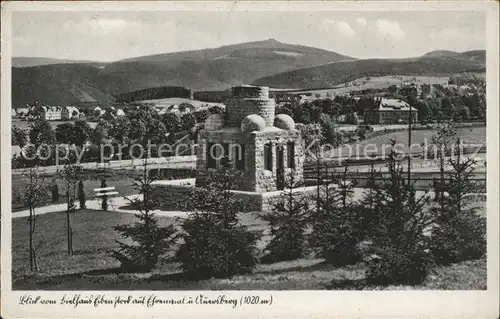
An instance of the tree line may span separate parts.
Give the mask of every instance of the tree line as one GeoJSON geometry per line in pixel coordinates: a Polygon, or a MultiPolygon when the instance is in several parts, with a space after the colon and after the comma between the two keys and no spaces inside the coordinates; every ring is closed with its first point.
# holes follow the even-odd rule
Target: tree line
{"type": "Polygon", "coordinates": [[[187,88],[183,87],[173,86],[168,86],[166,87],[157,87],[144,89],[115,95],[116,101],[119,103],[128,103],[136,101],[159,99],[170,98],[174,97],[183,98],[191,98],[191,90],[187,88]]]}
{"type": "MultiPolygon", "coordinates": [[[[133,106],[125,109],[125,116],[106,116],[99,120],[94,129],[84,120],[78,120],[74,122],[59,124],[54,130],[48,121],[38,117],[31,122],[28,132],[14,125],[12,129],[12,145],[17,145],[23,149],[26,145],[25,151],[29,158],[33,157],[33,152],[42,145],[47,145],[51,149],[40,148],[41,155],[34,161],[27,158],[20,153],[13,156],[12,168],[20,168],[38,165],[44,166],[55,165],[55,157],[51,156],[46,160],[40,161],[40,157],[45,158],[50,151],[53,155],[57,146],[63,158],[66,154],[67,150],[64,145],[75,146],[69,149],[68,157],[73,164],[77,159],[77,152],[83,151],[81,162],[101,162],[101,152],[100,145],[108,143],[113,146],[114,154],[118,154],[119,145],[131,145],[137,143],[142,144],[150,140],[152,144],[172,143],[189,133],[191,142],[196,140],[197,132],[208,117],[212,114],[225,112],[222,108],[216,106],[181,115],[174,113],[166,113],[161,115],[147,106],[133,106]]],[[[122,152],[122,159],[130,158],[129,148],[126,146],[121,148],[122,152]]],[[[157,154],[154,148],[152,156],[170,156],[176,154],[157,154]]],[[[105,157],[111,153],[111,149],[105,147],[105,157]]]]}

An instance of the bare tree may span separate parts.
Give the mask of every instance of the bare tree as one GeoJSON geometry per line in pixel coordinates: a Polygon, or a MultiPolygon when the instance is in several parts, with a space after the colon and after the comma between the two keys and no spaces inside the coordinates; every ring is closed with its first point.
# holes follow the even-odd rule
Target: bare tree
{"type": "Polygon", "coordinates": [[[67,202],[66,216],[67,232],[67,249],[68,255],[73,255],[72,228],[71,229],[70,214],[76,210],[75,199],[76,201],[76,193],[77,185],[80,179],[82,168],[80,165],[72,164],[68,162],[59,173],[59,176],[65,185],[67,202]]]}
{"type": "Polygon", "coordinates": [[[455,158],[450,158],[449,163],[451,165],[452,169],[449,175],[449,184],[447,188],[451,199],[455,206],[458,214],[467,206],[464,202],[464,198],[472,193],[477,193],[480,187],[478,182],[474,179],[475,169],[474,167],[477,163],[475,159],[470,157],[462,157],[463,153],[463,146],[459,137],[456,142],[458,144],[455,158]]]}
{"type": "Polygon", "coordinates": [[[445,173],[446,157],[451,154],[451,144],[454,140],[456,133],[452,122],[446,122],[439,127],[436,133],[432,138],[432,141],[434,145],[435,155],[438,161],[438,165],[440,170],[440,181],[435,186],[436,193],[435,200],[440,200],[441,209],[445,209],[444,208],[443,194],[445,186],[445,173]]]}
{"type": "Polygon", "coordinates": [[[36,257],[36,254],[41,245],[41,243],[35,247],[34,242],[34,238],[36,222],[36,208],[48,199],[48,191],[43,178],[40,174],[40,168],[36,166],[34,167],[28,168],[23,171],[23,176],[27,177],[27,183],[24,195],[24,203],[29,209],[30,213],[28,218],[29,230],[29,249],[30,269],[31,271],[38,270],[38,265],[36,257]]]}

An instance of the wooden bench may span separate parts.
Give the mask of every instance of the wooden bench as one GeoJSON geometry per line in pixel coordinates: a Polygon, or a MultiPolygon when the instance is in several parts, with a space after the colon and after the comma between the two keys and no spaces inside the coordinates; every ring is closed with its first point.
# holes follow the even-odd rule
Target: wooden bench
{"type": "Polygon", "coordinates": [[[115,190],[115,187],[107,187],[103,188],[98,188],[94,189],[95,195],[96,197],[101,198],[106,198],[108,202],[109,207],[114,211],[117,207],[116,206],[111,199],[120,193],[115,190]]]}

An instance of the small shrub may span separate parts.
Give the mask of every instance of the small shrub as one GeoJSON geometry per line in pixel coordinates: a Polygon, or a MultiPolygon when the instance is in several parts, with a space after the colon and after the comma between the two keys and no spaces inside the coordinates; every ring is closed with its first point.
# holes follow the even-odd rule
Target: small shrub
{"type": "Polygon", "coordinates": [[[468,208],[467,196],[480,192],[480,185],[473,178],[475,170],[474,166],[476,163],[473,158],[460,158],[462,152],[460,139],[456,140],[459,147],[455,152],[456,156],[447,160],[452,168],[448,173],[448,177],[443,186],[443,190],[449,194],[445,197],[441,196],[439,207],[436,207],[435,212],[438,217],[432,234],[433,236],[432,251],[438,264],[448,264],[471,259],[480,259],[486,252],[486,223],[485,219],[476,214],[474,210],[468,208]]]}
{"type": "Polygon", "coordinates": [[[216,277],[227,277],[237,274],[251,271],[258,264],[256,243],[260,236],[259,232],[251,231],[240,223],[237,215],[241,210],[243,203],[235,199],[230,190],[235,188],[236,173],[231,169],[231,164],[227,161],[217,173],[208,177],[208,184],[206,188],[194,188],[191,199],[185,207],[195,211],[182,221],[181,226],[182,230],[181,237],[183,242],[176,254],[176,260],[181,263],[181,269],[189,276],[196,279],[216,277]]]}
{"type": "Polygon", "coordinates": [[[308,216],[308,206],[307,199],[300,194],[294,194],[294,189],[303,185],[302,181],[295,178],[294,171],[285,179],[285,188],[287,189],[273,205],[272,211],[261,215],[262,219],[269,222],[270,232],[272,239],[264,250],[268,252],[268,255],[264,257],[263,261],[270,262],[292,260],[303,257],[307,250],[305,230],[307,226],[308,216]]]}
{"type": "Polygon", "coordinates": [[[119,225],[114,227],[115,230],[121,233],[122,238],[127,238],[132,240],[133,244],[126,244],[118,241],[120,248],[111,252],[111,256],[120,262],[122,269],[131,272],[149,272],[154,268],[160,258],[171,246],[175,241],[175,229],[172,224],[165,227],[160,227],[157,220],[152,213],[146,214],[141,212],[138,217],[140,221],[130,225],[119,225]]]}
{"type": "MultiPolygon", "coordinates": [[[[102,196],[102,200],[101,205],[102,210],[107,211],[108,209],[108,207],[107,196],[102,196]]],[[[102,178],[100,187],[102,188],[106,188],[107,186],[105,178],[102,178]]]]}
{"type": "Polygon", "coordinates": [[[80,180],[78,184],[78,196],[80,205],[80,209],[85,209],[86,207],[86,197],[85,195],[83,182],[80,180]]]}
{"type": "Polygon", "coordinates": [[[363,127],[359,127],[361,128],[358,128],[356,132],[358,137],[362,140],[364,140],[366,137],[366,129],[363,127]]]}
{"type": "Polygon", "coordinates": [[[181,269],[185,272],[192,278],[198,279],[215,277],[220,278],[227,277],[236,274],[240,274],[250,272],[258,262],[256,255],[256,242],[259,237],[258,233],[248,231],[247,227],[239,225],[235,225],[231,227],[223,227],[218,216],[211,213],[200,212],[191,214],[182,224],[184,242],[180,247],[176,254],[176,260],[182,263],[181,269]]]}
{"type": "Polygon", "coordinates": [[[472,210],[468,210],[463,212],[455,218],[443,221],[434,229],[432,236],[432,242],[431,246],[432,252],[437,264],[446,265],[462,261],[478,259],[482,258],[486,252],[486,219],[478,215],[472,210]]]}
{"type": "Polygon", "coordinates": [[[59,189],[57,184],[54,179],[51,184],[50,186],[51,196],[51,201],[54,203],[59,201],[59,189]]]}
{"type": "MultiPolygon", "coordinates": [[[[341,266],[355,263],[361,259],[361,254],[357,246],[363,240],[363,234],[360,227],[362,225],[359,212],[361,206],[352,202],[354,188],[357,184],[356,181],[347,181],[348,166],[345,166],[342,174],[338,176],[334,173],[326,181],[320,178],[317,181],[318,188],[315,196],[316,206],[315,213],[311,215],[313,230],[309,238],[309,242],[318,257],[324,258],[329,263],[336,266],[341,266]],[[337,185],[332,185],[333,181],[337,185]]],[[[321,176],[320,172],[316,171],[317,176],[321,176]]]]}
{"type": "Polygon", "coordinates": [[[356,246],[361,240],[361,234],[355,219],[356,215],[356,207],[348,207],[345,209],[339,208],[338,210],[325,212],[323,217],[316,224],[311,238],[311,242],[318,257],[323,258],[330,264],[337,266],[342,266],[356,263],[361,260],[361,254],[356,246]]]}
{"type": "Polygon", "coordinates": [[[388,285],[396,283],[411,285],[417,285],[423,283],[433,265],[432,256],[423,249],[417,246],[410,249],[399,247],[384,246],[379,250],[377,254],[368,261],[368,268],[366,276],[368,285],[388,285]]]}

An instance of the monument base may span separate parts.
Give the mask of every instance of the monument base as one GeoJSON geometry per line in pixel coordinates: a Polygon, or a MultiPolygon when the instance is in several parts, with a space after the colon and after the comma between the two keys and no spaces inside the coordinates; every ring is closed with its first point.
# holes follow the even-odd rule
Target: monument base
{"type": "MultiPolygon", "coordinates": [[[[162,209],[181,209],[185,203],[189,201],[196,181],[193,177],[192,179],[175,180],[155,181],[154,184],[156,186],[155,197],[161,204],[162,209]]],[[[246,191],[232,190],[231,192],[234,194],[236,199],[244,202],[243,207],[243,212],[252,212],[271,211],[274,203],[280,196],[284,192],[288,192],[288,190],[279,191],[263,192],[262,193],[246,191]]],[[[308,186],[294,189],[294,193],[300,194],[303,196],[309,196],[316,192],[316,186],[308,186]]]]}

